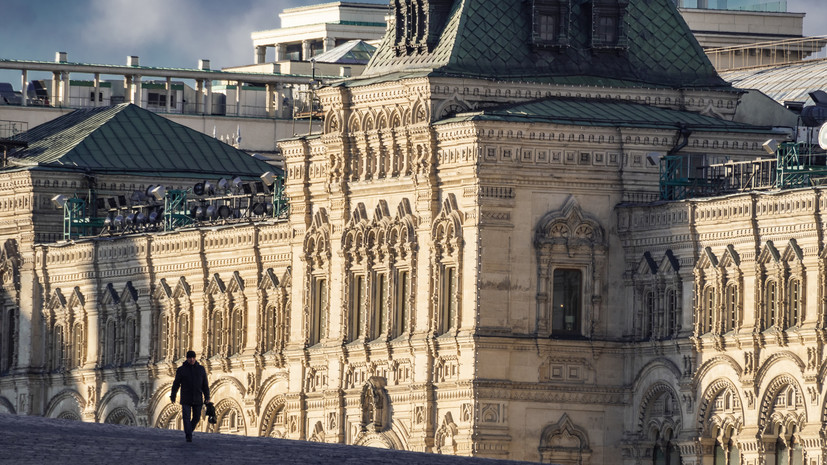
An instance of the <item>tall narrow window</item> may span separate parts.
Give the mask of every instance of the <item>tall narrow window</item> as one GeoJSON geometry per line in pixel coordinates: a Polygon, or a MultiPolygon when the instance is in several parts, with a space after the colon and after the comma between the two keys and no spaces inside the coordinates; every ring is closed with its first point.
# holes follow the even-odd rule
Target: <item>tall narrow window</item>
{"type": "Polygon", "coordinates": [[[321,342],[326,322],[327,304],[328,300],[326,279],[315,279],[315,284],[313,288],[313,300],[311,320],[310,344],[313,345],[321,342]]]}
{"type": "Polygon", "coordinates": [[[63,325],[55,325],[54,329],[52,353],[52,370],[59,370],[64,368],[65,356],[65,335],[63,325]]]}
{"type": "Polygon", "coordinates": [[[677,293],[674,289],[670,289],[666,294],[666,298],[668,322],[667,330],[668,336],[673,337],[677,335],[679,323],[679,317],[677,309],[677,293]]]}
{"type": "Polygon", "coordinates": [[[776,282],[772,280],[768,280],[766,284],[765,300],[766,310],[766,317],[767,327],[777,326],[779,323],[779,318],[780,316],[777,308],[777,304],[776,300],[777,296],[777,287],[776,282]]]}
{"type": "Polygon", "coordinates": [[[125,324],[124,347],[124,363],[127,364],[134,362],[136,353],[136,322],[134,318],[128,318],[125,324]]]}
{"type": "Polygon", "coordinates": [[[17,323],[16,320],[16,311],[13,309],[8,311],[8,316],[6,324],[7,324],[5,336],[5,342],[6,346],[5,357],[4,371],[13,368],[16,351],[16,346],[14,338],[17,323]]]}
{"type": "Polygon", "coordinates": [[[647,339],[655,337],[656,332],[656,328],[655,301],[655,293],[650,291],[646,293],[645,301],[646,311],[646,325],[645,338],[647,339]]]}
{"type": "Polygon", "coordinates": [[[71,367],[74,368],[79,368],[83,365],[84,346],[85,338],[83,332],[83,326],[80,322],[74,325],[73,338],[73,351],[71,367]]]}
{"type": "Polygon", "coordinates": [[[169,349],[168,342],[170,319],[167,314],[163,314],[159,317],[160,322],[158,330],[158,352],[157,356],[158,360],[164,360],[169,354],[169,349]]]}
{"type": "Polygon", "coordinates": [[[395,329],[394,336],[399,336],[405,333],[408,327],[409,314],[409,310],[408,270],[397,271],[397,280],[395,298],[395,303],[394,307],[395,311],[394,325],[395,329]]]}
{"type": "Polygon", "coordinates": [[[558,269],[553,272],[553,292],[552,335],[571,336],[580,335],[581,327],[582,299],[582,274],[580,270],[558,269]]]}
{"type": "Polygon", "coordinates": [[[349,319],[349,340],[353,341],[359,338],[363,335],[363,323],[362,314],[364,306],[365,296],[365,279],[363,275],[354,275],[351,280],[349,319]]]}
{"type": "Polygon", "coordinates": [[[716,303],[716,295],[715,288],[711,286],[708,286],[705,292],[704,301],[705,318],[706,317],[702,331],[703,334],[713,331],[714,327],[714,322],[716,303]]]}
{"type": "Polygon", "coordinates": [[[734,330],[737,325],[737,313],[738,303],[737,299],[738,293],[738,288],[734,285],[730,285],[726,287],[725,300],[725,315],[723,332],[725,333],[734,330]]]}
{"type": "Polygon", "coordinates": [[[211,353],[213,356],[221,354],[222,350],[223,316],[221,312],[214,312],[212,320],[212,339],[211,343],[212,347],[212,351],[211,353]]]}
{"type": "Polygon", "coordinates": [[[791,279],[789,286],[789,300],[790,318],[788,324],[789,327],[797,326],[800,322],[801,314],[801,281],[798,279],[791,279]]]}
{"type": "Polygon", "coordinates": [[[386,273],[376,273],[374,276],[372,306],[372,323],[371,325],[373,332],[371,339],[379,338],[382,334],[386,334],[387,330],[386,323],[386,318],[384,314],[385,300],[386,273]]]}
{"type": "Polygon", "coordinates": [[[727,465],[740,465],[741,462],[740,451],[735,442],[731,438],[728,443],[729,456],[729,460],[727,465]]]}
{"type": "Polygon", "coordinates": [[[115,323],[114,319],[109,319],[106,323],[106,327],[104,335],[104,349],[103,366],[109,366],[114,363],[115,353],[115,323]]]}
{"type": "Polygon", "coordinates": [[[567,45],[569,40],[568,35],[570,8],[570,0],[533,0],[533,30],[532,36],[534,46],[542,48],[559,47],[563,47],[567,45]]]}
{"type": "Polygon", "coordinates": [[[457,311],[456,306],[457,302],[456,297],[456,266],[445,266],[442,271],[440,305],[441,313],[441,333],[447,332],[455,323],[457,311]]]}
{"type": "Polygon", "coordinates": [[[190,343],[190,337],[189,318],[186,313],[182,313],[179,317],[178,344],[176,358],[181,359],[185,357],[186,351],[191,350],[190,343]]]}
{"type": "Polygon", "coordinates": [[[789,450],[785,441],[780,437],[776,440],[776,450],[775,465],[789,465],[789,450]]]}
{"type": "Polygon", "coordinates": [[[243,316],[242,309],[236,306],[233,309],[231,313],[231,329],[230,336],[231,346],[229,351],[231,355],[240,353],[242,349],[244,332],[245,328],[243,322],[243,316]]]}

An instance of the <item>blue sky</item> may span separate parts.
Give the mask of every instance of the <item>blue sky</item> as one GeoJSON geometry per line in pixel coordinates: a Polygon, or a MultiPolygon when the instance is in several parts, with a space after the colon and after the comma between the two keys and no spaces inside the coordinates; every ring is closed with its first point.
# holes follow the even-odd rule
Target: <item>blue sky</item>
{"type": "MultiPolygon", "coordinates": [[[[254,54],[250,35],[252,31],[279,28],[278,13],[285,8],[321,3],[325,0],[37,0],[3,0],[0,15],[4,18],[0,30],[0,58],[28,60],[53,61],[57,51],[67,51],[69,61],[105,64],[126,64],[127,55],[138,55],[143,66],[196,68],[199,59],[210,59],[212,69],[252,63],[254,54]]],[[[824,0],[788,0],[788,12],[807,12],[804,25],[804,35],[827,35],[827,11],[824,0]]],[[[19,73],[0,72],[0,82],[12,82],[19,87],[19,73]]],[[[359,0],[372,3],[387,3],[387,0],[359,0]]]]}

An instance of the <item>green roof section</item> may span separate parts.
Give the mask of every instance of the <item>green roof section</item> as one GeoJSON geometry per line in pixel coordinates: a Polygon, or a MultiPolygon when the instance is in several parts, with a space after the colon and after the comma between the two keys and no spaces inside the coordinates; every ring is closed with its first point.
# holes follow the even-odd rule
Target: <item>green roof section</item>
{"type": "Polygon", "coordinates": [[[77,110],[17,135],[13,139],[27,142],[29,146],[9,155],[9,168],[81,171],[96,174],[126,174],[140,176],[184,177],[227,176],[259,177],[263,172],[272,171],[282,175],[281,170],[217,139],[177,123],[133,104],[121,104],[116,106],[77,110]]]}
{"type": "Polygon", "coordinates": [[[675,110],[616,100],[550,97],[546,99],[471,113],[464,113],[440,121],[435,124],[445,124],[468,121],[491,121],[545,123],[586,126],[637,127],[667,129],[677,129],[683,127],[690,129],[718,132],[743,132],[775,134],[774,130],[770,127],[757,126],[720,119],[691,112],[675,110]]]}
{"type": "Polygon", "coordinates": [[[633,86],[702,87],[730,87],[718,75],[671,0],[629,0],[623,16],[626,39],[623,46],[617,49],[596,49],[592,47],[591,14],[592,0],[567,0],[571,8],[567,45],[558,47],[536,48],[532,41],[532,0],[455,0],[432,52],[398,56],[394,47],[396,32],[391,28],[363,74],[362,78],[373,79],[380,75],[403,72],[427,71],[432,75],[449,75],[488,79],[548,82],[561,77],[582,78],[589,82],[604,79],[633,86]]]}

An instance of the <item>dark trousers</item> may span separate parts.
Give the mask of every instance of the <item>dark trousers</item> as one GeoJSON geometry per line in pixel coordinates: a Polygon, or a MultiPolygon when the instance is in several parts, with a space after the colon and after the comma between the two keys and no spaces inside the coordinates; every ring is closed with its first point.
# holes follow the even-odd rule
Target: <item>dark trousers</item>
{"type": "Polygon", "coordinates": [[[201,415],[202,404],[182,404],[182,411],[184,430],[187,438],[191,438],[193,430],[195,429],[200,419],[201,415]]]}

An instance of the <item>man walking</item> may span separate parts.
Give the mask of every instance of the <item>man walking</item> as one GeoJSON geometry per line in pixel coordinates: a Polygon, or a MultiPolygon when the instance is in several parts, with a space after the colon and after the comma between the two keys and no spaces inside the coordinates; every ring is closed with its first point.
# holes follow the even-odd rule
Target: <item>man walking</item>
{"type": "Polygon", "coordinates": [[[187,442],[192,442],[192,434],[201,417],[201,410],[203,403],[210,401],[210,392],[205,368],[196,361],[196,352],[189,350],[186,355],[186,361],[177,370],[170,398],[174,404],[179,387],[181,391],[180,403],[182,407],[183,423],[187,442]],[[202,401],[202,392],[204,396],[202,401]]]}

